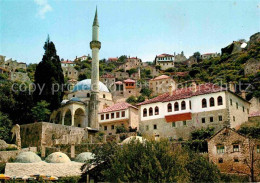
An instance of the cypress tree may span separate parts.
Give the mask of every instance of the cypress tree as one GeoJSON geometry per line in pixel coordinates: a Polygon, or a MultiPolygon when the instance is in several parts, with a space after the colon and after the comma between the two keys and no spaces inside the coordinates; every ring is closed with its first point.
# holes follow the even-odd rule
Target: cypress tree
{"type": "Polygon", "coordinates": [[[34,93],[34,102],[36,103],[42,101],[40,100],[44,100],[50,104],[48,108],[52,111],[60,107],[61,102],[64,94],[62,86],[63,86],[64,82],[64,78],[62,69],[59,56],[57,55],[56,50],[54,43],[51,40],[50,42],[49,35],[43,47],[45,51],[45,52],[43,56],[42,61],[37,65],[35,73],[35,79],[36,89],[34,93]]]}

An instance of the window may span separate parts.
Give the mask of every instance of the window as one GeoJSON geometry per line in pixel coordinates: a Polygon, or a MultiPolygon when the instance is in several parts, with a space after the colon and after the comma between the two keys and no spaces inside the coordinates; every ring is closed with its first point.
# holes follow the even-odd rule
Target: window
{"type": "Polygon", "coordinates": [[[104,114],[101,115],[101,120],[104,120],[104,114]]]}
{"type": "Polygon", "coordinates": [[[233,147],[233,152],[239,152],[239,145],[238,144],[234,144],[233,147]]]}
{"type": "Polygon", "coordinates": [[[223,159],[221,158],[219,158],[218,161],[218,163],[223,163],[223,159]]]}
{"type": "Polygon", "coordinates": [[[217,153],[220,154],[225,152],[225,150],[224,145],[218,145],[217,148],[217,153]]]}
{"type": "Polygon", "coordinates": [[[111,119],[114,119],[114,113],[111,113],[111,119]]]}
{"type": "Polygon", "coordinates": [[[155,115],[159,115],[159,109],[157,105],[155,108],[155,115]]]}
{"type": "Polygon", "coordinates": [[[190,111],[192,109],[191,105],[191,101],[189,101],[189,103],[190,111]]]}
{"type": "Polygon", "coordinates": [[[103,94],[103,98],[105,98],[105,94],[103,94]]]}
{"type": "Polygon", "coordinates": [[[235,116],[233,116],[233,121],[235,121],[235,116]]]}
{"type": "Polygon", "coordinates": [[[257,145],[257,153],[260,153],[260,145],[257,145]]]}
{"type": "Polygon", "coordinates": [[[223,105],[223,99],[220,95],[217,99],[218,103],[218,107],[220,105],[223,105]]]}
{"type": "Polygon", "coordinates": [[[106,119],[109,119],[109,114],[106,114],[106,119]]]}
{"type": "Polygon", "coordinates": [[[119,118],[120,116],[120,112],[116,112],[116,118],[119,118]]]}
{"type": "Polygon", "coordinates": [[[232,107],[232,99],[230,99],[230,104],[232,107]]]}
{"type": "Polygon", "coordinates": [[[212,96],[210,99],[210,107],[213,107],[215,105],[214,102],[214,98],[212,96]]]}
{"type": "Polygon", "coordinates": [[[104,130],[106,131],[107,130],[107,126],[104,126],[104,130]]]}
{"type": "Polygon", "coordinates": [[[150,130],[149,129],[149,125],[146,125],[146,131],[150,130]]]}
{"type": "Polygon", "coordinates": [[[168,112],[172,112],[172,104],[170,102],[167,107],[168,107],[168,112]]]}
{"type": "Polygon", "coordinates": [[[249,109],[247,107],[247,114],[249,114],[249,109]]]}
{"type": "Polygon", "coordinates": [[[112,131],[114,129],[114,125],[112,125],[111,128],[112,131]]]}
{"type": "Polygon", "coordinates": [[[125,111],[122,111],[121,114],[122,117],[125,117],[125,111]]]}
{"type": "Polygon", "coordinates": [[[174,105],[174,111],[179,111],[179,106],[178,102],[175,102],[174,105]]]}
{"type": "Polygon", "coordinates": [[[239,162],[239,160],[236,156],[234,159],[234,162],[239,162]]]}
{"type": "Polygon", "coordinates": [[[219,115],[218,117],[220,122],[221,121],[223,120],[222,115],[219,115]]]}
{"type": "Polygon", "coordinates": [[[242,110],[243,108],[243,112],[245,112],[245,109],[243,105],[242,110]]]}
{"type": "Polygon", "coordinates": [[[202,108],[206,108],[207,106],[207,102],[205,98],[203,99],[202,100],[202,108]]]}
{"type": "Polygon", "coordinates": [[[186,108],[186,103],[187,102],[183,101],[181,103],[181,110],[185,110],[186,108]]]}
{"type": "Polygon", "coordinates": [[[238,109],[238,103],[236,101],[236,109],[238,109]]]}
{"type": "Polygon", "coordinates": [[[90,93],[87,93],[87,97],[89,98],[90,97],[90,93]]]}
{"type": "Polygon", "coordinates": [[[143,110],[143,117],[147,117],[147,109],[145,107],[143,110]]]}
{"type": "Polygon", "coordinates": [[[211,123],[212,121],[213,123],[214,119],[211,115],[210,120],[211,123]]]}
{"type": "Polygon", "coordinates": [[[183,126],[186,126],[187,125],[186,121],[183,121],[183,126]]]}
{"type": "Polygon", "coordinates": [[[151,106],[149,109],[149,116],[152,116],[153,114],[153,108],[151,106]]]}
{"type": "Polygon", "coordinates": [[[172,122],[172,127],[176,127],[176,123],[174,122],[172,122]]]}
{"type": "Polygon", "coordinates": [[[154,129],[157,129],[157,125],[155,123],[154,125],[154,129]]]}
{"type": "Polygon", "coordinates": [[[205,123],[207,121],[205,120],[207,119],[203,118],[201,119],[202,123],[205,123]]]}

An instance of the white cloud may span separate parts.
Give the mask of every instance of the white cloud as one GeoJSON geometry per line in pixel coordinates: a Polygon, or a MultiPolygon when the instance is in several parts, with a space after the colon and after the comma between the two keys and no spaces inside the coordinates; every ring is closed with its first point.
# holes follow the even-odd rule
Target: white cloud
{"type": "Polygon", "coordinates": [[[50,5],[47,0],[34,0],[34,1],[38,6],[38,10],[37,15],[43,19],[45,18],[45,14],[50,11],[52,11],[52,7],[50,5]]]}

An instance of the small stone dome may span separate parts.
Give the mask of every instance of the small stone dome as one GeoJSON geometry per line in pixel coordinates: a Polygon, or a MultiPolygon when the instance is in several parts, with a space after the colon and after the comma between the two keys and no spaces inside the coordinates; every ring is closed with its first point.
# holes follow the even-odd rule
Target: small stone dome
{"type": "Polygon", "coordinates": [[[45,159],[46,162],[51,163],[64,163],[69,162],[71,161],[69,157],[65,154],[61,152],[55,152],[51,154],[45,159]]]}
{"type": "Polygon", "coordinates": [[[90,152],[82,152],[84,153],[80,153],[75,159],[76,162],[79,162],[84,163],[91,159],[94,159],[94,154],[90,152]]]}
{"type": "Polygon", "coordinates": [[[141,143],[145,142],[145,138],[144,140],[141,136],[131,136],[129,137],[124,140],[123,140],[121,144],[128,144],[133,141],[135,142],[139,141],[141,143]]]}
{"type": "Polygon", "coordinates": [[[34,163],[42,161],[41,159],[36,153],[32,152],[23,152],[19,154],[18,155],[15,160],[15,162],[20,163],[34,163]]]}

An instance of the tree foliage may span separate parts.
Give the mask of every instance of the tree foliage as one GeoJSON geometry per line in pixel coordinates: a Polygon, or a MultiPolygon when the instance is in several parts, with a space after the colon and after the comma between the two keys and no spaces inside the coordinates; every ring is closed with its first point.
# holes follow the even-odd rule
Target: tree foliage
{"type": "Polygon", "coordinates": [[[8,116],[4,114],[0,111],[0,139],[7,141],[7,142],[10,141],[10,136],[12,124],[12,122],[8,117],[8,116]]]}
{"type": "Polygon", "coordinates": [[[102,146],[98,146],[92,151],[95,155],[95,159],[87,163],[84,168],[90,167],[90,164],[98,166],[92,169],[86,168],[82,176],[84,176],[88,173],[97,181],[120,182],[219,182],[220,174],[216,166],[209,162],[201,156],[195,153],[190,153],[185,149],[178,146],[174,146],[168,141],[162,141],[158,142],[154,141],[146,141],[145,143],[133,142],[126,144],[121,147],[116,144],[112,143],[103,144],[102,146]]]}
{"type": "Polygon", "coordinates": [[[34,99],[35,103],[40,102],[38,101],[44,100],[50,103],[49,109],[52,111],[60,107],[61,102],[64,94],[63,90],[64,80],[63,72],[61,66],[60,59],[56,52],[56,49],[54,44],[48,37],[47,41],[45,43],[44,48],[45,52],[43,56],[42,61],[37,65],[35,73],[35,78],[36,90],[34,93],[34,99]],[[44,88],[42,90],[42,92],[40,88],[44,88]]]}
{"type": "Polygon", "coordinates": [[[39,101],[41,102],[37,102],[36,106],[32,108],[31,112],[32,112],[33,117],[35,121],[49,121],[49,119],[48,119],[51,112],[50,111],[48,108],[49,104],[45,101],[39,101]]]}

